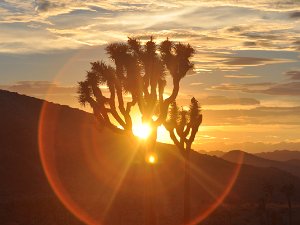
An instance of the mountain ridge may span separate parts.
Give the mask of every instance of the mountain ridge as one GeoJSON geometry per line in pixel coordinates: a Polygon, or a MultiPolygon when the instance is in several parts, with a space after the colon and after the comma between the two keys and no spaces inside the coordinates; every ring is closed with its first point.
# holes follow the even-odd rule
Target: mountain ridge
{"type": "Polygon", "coordinates": [[[239,150],[233,150],[226,153],[222,156],[223,159],[229,161],[229,162],[245,164],[254,166],[259,167],[274,167],[288,172],[298,177],[300,177],[300,164],[298,160],[284,161],[278,161],[262,158],[256,155],[257,154],[252,154],[239,150]]]}

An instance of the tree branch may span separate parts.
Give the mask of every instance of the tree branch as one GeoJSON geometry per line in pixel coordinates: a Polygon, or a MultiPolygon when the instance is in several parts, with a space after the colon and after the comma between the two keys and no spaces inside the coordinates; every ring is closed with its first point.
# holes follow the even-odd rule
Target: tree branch
{"type": "Polygon", "coordinates": [[[178,94],[179,90],[179,85],[180,79],[174,78],[173,79],[173,89],[171,95],[166,99],[164,101],[162,105],[161,111],[159,116],[157,120],[153,123],[157,126],[158,126],[166,119],[168,111],[169,105],[173,102],[174,102],[178,94]]]}
{"type": "Polygon", "coordinates": [[[170,135],[170,137],[176,146],[181,150],[182,150],[180,143],[175,134],[173,129],[169,129],[171,130],[168,130],[170,135]]]}
{"type": "Polygon", "coordinates": [[[196,122],[195,120],[195,124],[191,127],[191,134],[189,138],[188,138],[186,142],[189,147],[191,147],[191,144],[194,142],[195,138],[195,137],[202,122],[202,114],[200,114],[197,120],[196,122]]]}

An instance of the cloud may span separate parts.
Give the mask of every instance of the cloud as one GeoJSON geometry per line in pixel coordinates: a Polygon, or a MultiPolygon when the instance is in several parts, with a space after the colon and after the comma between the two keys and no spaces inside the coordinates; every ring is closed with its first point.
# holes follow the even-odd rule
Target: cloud
{"type": "Polygon", "coordinates": [[[57,95],[66,94],[74,95],[76,92],[76,87],[72,86],[62,86],[58,84],[52,82],[46,81],[19,81],[14,84],[10,85],[0,85],[1,90],[2,89],[29,95],[42,95],[53,94],[57,95]]]}
{"type": "MultiPolygon", "coordinates": [[[[238,50],[249,49],[282,49],[291,50],[293,46],[289,45],[298,32],[295,26],[288,19],[284,17],[282,12],[290,9],[297,10],[300,5],[292,1],[287,2],[264,0],[253,3],[247,0],[237,1],[232,0],[226,1],[213,0],[207,1],[177,1],[173,0],[163,1],[148,1],[134,0],[129,2],[124,0],[106,0],[100,1],[90,0],[86,1],[68,0],[64,1],[54,0],[37,0],[33,3],[10,0],[3,3],[0,7],[0,26],[4,23],[25,23],[26,31],[29,35],[33,28],[41,32],[35,32],[35,37],[41,40],[50,38],[45,36],[53,35],[50,40],[57,39],[61,47],[77,49],[89,45],[94,45],[106,43],[112,40],[122,40],[129,35],[143,36],[155,35],[159,37],[171,37],[177,41],[188,42],[195,46],[208,51],[215,50],[224,51],[224,49],[238,50]],[[265,10],[268,10],[267,17],[265,10]]],[[[38,48],[33,44],[32,37],[23,35],[23,44],[13,48],[12,37],[2,37],[0,43],[4,43],[1,52],[23,51],[36,52],[55,49],[55,43],[38,48]],[[8,47],[6,43],[12,43],[8,47]]]]}
{"type": "Polygon", "coordinates": [[[294,96],[299,96],[300,94],[300,82],[280,83],[273,83],[268,82],[264,83],[260,83],[240,84],[231,84],[225,83],[218,85],[212,86],[211,89],[213,90],[234,91],[240,91],[248,93],[256,93],[272,95],[294,96]]]}
{"type": "Polygon", "coordinates": [[[300,80],[300,71],[297,71],[293,70],[295,71],[290,71],[286,72],[286,74],[285,75],[290,77],[290,79],[295,80],[300,80]]]}
{"type": "Polygon", "coordinates": [[[296,40],[298,41],[294,41],[293,44],[298,45],[300,45],[300,40],[296,40]]]}
{"type": "MultiPolygon", "coordinates": [[[[200,69],[210,71],[218,70],[227,71],[238,71],[246,67],[252,67],[269,65],[276,64],[296,62],[296,59],[287,58],[283,58],[287,55],[281,56],[282,58],[272,58],[273,54],[268,53],[269,57],[264,56],[264,58],[260,57],[249,56],[244,56],[243,51],[220,51],[217,49],[214,51],[206,51],[202,49],[197,51],[197,54],[193,57],[193,61],[195,65],[195,71],[200,69]],[[242,53],[240,57],[240,53],[242,53]]],[[[259,53],[256,54],[259,55],[259,53]]]]}
{"type": "Polygon", "coordinates": [[[53,9],[59,8],[63,7],[62,8],[66,7],[66,4],[62,3],[58,3],[52,2],[48,0],[35,0],[35,6],[36,4],[35,10],[39,12],[46,12],[53,9]]]}
{"type": "Polygon", "coordinates": [[[248,109],[229,109],[225,107],[217,110],[213,109],[209,109],[203,110],[203,115],[205,119],[204,121],[205,125],[209,125],[213,126],[218,125],[222,126],[233,125],[265,124],[272,125],[280,124],[285,125],[300,125],[300,116],[299,118],[300,111],[300,107],[269,107],[259,106],[254,108],[248,109]]]}
{"type": "Polygon", "coordinates": [[[237,32],[241,32],[247,29],[246,27],[242,26],[234,26],[227,28],[228,33],[229,32],[233,32],[233,33],[237,32]]]}
{"type": "Polygon", "coordinates": [[[50,52],[54,50],[62,51],[68,49],[78,49],[84,45],[78,41],[68,37],[57,36],[47,31],[43,31],[44,25],[40,28],[36,28],[28,27],[29,24],[19,23],[14,24],[4,24],[0,25],[2,29],[2,34],[0,37],[0,41],[1,45],[0,52],[5,53],[14,53],[18,54],[23,53],[39,53],[50,52]]]}
{"type": "Polygon", "coordinates": [[[267,30],[265,31],[257,31],[253,30],[255,31],[248,31],[240,34],[243,36],[245,36],[251,39],[257,40],[260,39],[267,40],[265,39],[269,40],[273,40],[278,38],[279,37],[273,30],[272,33],[267,30]]]}
{"type": "Polygon", "coordinates": [[[296,96],[300,96],[300,82],[289,82],[291,83],[278,84],[271,87],[265,90],[255,92],[273,95],[279,95],[296,96]]]}
{"type": "Polygon", "coordinates": [[[290,14],[290,18],[296,19],[300,18],[300,11],[296,11],[298,12],[294,12],[290,14]]]}
{"type": "Polygon", "coordinates": [[[269,82],[265,82],[263,83],[258,83],[242,84],[224,83],[217,85],[211,86],[211,89],[213,90],[217,90],[234,91],[253,92],[257,92],[261,90],[265,90],[270,86],[274,84],[269,82]]]}
{"type": "Polygon", "coordinates": [[[225,78],[233,78],[244,79],[248,79],[257,78],[260,76],[254,75],[224,75],[225,78]]]}
{"type": "Polygon", "coordinates": [[[245,66],[256,66],[270,64],[283,62],[287,62],[287,60],[281,59],[264,58],[252,57],[229,57],[225,62],[224,60],[224,64],[230,65],[245,66]]]}
{"type": "Polygon", "coordinates": [[[48,81],[19,81],[15,83],[10,85],[0,85],[0,89],[9,90],[7,91],[17,92],[20,94],[22,94],[35,97],[40,99],[44,99],[48,101],[56,103],[70,106],[75,108],[79,108],[85,110],[89,110],[89,108],[82,108],[77,100],[77,86],[72,86],[60,85],[60,84],[48,81]]]}
{"type": "Polygon", "coordinates": [[[252,98],[229,98],[225,96],[208,96],[208,97],[200,99],[199,102],[203,105],[259,105],[260,103],[261,102],[257,100],[252,98]]]}
{"type": "MultiPolygon", "coordinates": [[[[275,139],[276,142],[273,140],[276,135],[268,137],[267,136],[268,142],[268,143],[264,142],[263,143],[261,139],[256,142],[251,142],[239,143],[237,139],[236,141],[233,134],[231,134],[233,137],[233,142],[214,142],[213,144],[209,143],[203,143],[199,142],[197,148],[198,149],[204,149],[207,151],[212,151],[216,150],[229,151],[236,149],[240,149],[244,151],[246,151],[250,153],[255,153],[272,151],[279,150],[292,150],[299,151],[300,147],[300,142],[291,142],[287,141],[283,142],[279,142],[275,139]],[[270,142],[271,140],[275,143],[270,142]]],[[[252,128],[253,130],[248,129],[250,130],[249,131],[244,133],[250,134],[253,134],[255,129],[256,128],[252,128]]],[[[280,135],[284,132],[277,132],[279,133],[274,133],[280,135]]]]}
{"type": "Polygon", "coordinates": [[[250,41],[246,41],[242,44],[245,46],[251,47],[256,46],[257,46],[256,42],[250,41]]]}
{"type": "Polygon", "coordinates": [[[203,83],[201,82],[194,82],[189,84],[191,85],[189,86],[196,86],[203,85],[203,83]]]}

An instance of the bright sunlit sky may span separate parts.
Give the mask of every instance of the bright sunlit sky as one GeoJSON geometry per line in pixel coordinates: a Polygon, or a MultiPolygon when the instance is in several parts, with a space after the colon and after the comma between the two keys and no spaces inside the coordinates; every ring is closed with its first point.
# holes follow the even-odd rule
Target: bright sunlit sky
{"type": "Polygon", "coordinates": [[[196,68],[182,82],[178,102],[182,106],[188,105],[190,97],[195,96],[202,105],[204,120],[194,145],[194,149],[217,150],[242,149],[254,152],[263,150],[290,149],[300,150],[300,0],[227,0],[222,1],[212,0],[191,1],[161,0],[144,1],[138,0],[129,1],[117,0],[86,1],[76,0],[38,0],[34,1],[2,0],[0,4],[0,88],[22,93],[79,108],[76,98],[76,82],[84,79],[85,71],[89,69],[89,62],[106,58],[104,50],[106,44],[115,41],[125,41],[128,36],[137,36],[144,40],[153,35],[158,42],[167,37],[174,41],[188,42],[198,51],[193,59],[196,68]],[[49,87],[51,92],[47,94],[49,87]]]}

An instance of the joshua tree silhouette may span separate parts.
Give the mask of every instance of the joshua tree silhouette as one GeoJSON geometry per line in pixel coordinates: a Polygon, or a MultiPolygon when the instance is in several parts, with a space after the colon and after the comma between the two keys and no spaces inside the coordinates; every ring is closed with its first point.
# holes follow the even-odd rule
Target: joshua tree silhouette
{"type": "MultiPolygon", "coordinates": [[[[180,81],[193,66],[190,60],[195,51],[189,44],[175,43],[167,39],[159,44],[156,44],[151,36],[150,40],[143,44],[137,38],[129,38],[127,43],[113,43],[107,46],[106,51],[115,66],[113,67],[102,61],[92,62],[90,71],[87,72],[85,80],[78,83],[79,85],[78,92],[79,96],[78,100],[84,106],[89,103],[95,116],[99,122],[101,128],[108,128],[115,132],[133,136],[133,118],[130,114],[132,107],[137,105],[142,117],[142,121],[151,125],[151,133],[147,140],[146,151],[153,151],[157,136],[157,128],[166,122],[170,104],[176,100],[180,87],[180,81]],[[170,95],[164,99],[165,88],[167,83],[165,76],[170,73],[172,80],[172,90],[170,95]],[[103,85],[108,89],[109,94],[104,94],[103,85]],[[129,98],[130,100],[124,101],[129,98]]],[[[197,111],[191,111],[191,121],[188,125],[188,130],[192,130],[191,139],[186,139],[185,143],[189,150],[196,134],[196,127],[194,117],[198,116],[197,112],[198,108],[190,108],[197,111]]],[[[197,105],[195,98],[191,104],[197,105]]],[[[182,116],[182,124],[185,122],[182,116]]]]}
{"type": "Polygon", "coordinates": [[[200,107],[197,100],[193,97],[190,104],[189,111],[183,109],[179,109],[175,101],[170,105],[168,120],[164,124],[166,128],[169,132],[171,138],[180,151],[184,158],[185,165],[184,172],[184,213],[183,224],[187,224],[190,219],[190,155],[192,143],[194,142],[196,134],[202,122],[202,116],[200,107]]]}
{"type": "Polygon", "coordinates": [[[112,61],[115,65],[115,67],[108,65],[102,61],[91,62],[91,70],[87,72],[85,81],[79,82],[78,95],[79,93],[79,101],[84,107],[87,103],[92,107],[94,114],[102,127],[106,127],[115,132],[132,135],[132,118],[130,114],[132,107],[137,104],[142,116],[143,122],[148,122],[153,130],[149,139],[154,144],[157,136],[157,127],[164,123],[166,119],[170,103],[174,102],[178,94],[180,81],[193,66],[190,60],[194,53],[194,49],[188,44],[174,43],[168,39],[157,45],[152,38],[143,45],[138,39],[133,38],[129,38],[127,43],[113,43],[107,46],[106,51],[112,61]],[[170,97],[164,98],[164,92],[166,84],[165,77],[168,72],[172,76],[173,86],[170,97]],[[102,88],[104,84],[108,87],[109,97],[104,96],[102,88]],[[124,93],[132,98],[125,103],[124,93]]]}
{"type": "Polygon", "coordinates": [[[293,183],[288,183],[290,184],[284,184],[281,188],[281,192],[286,196],[288,204],[289,214],[289,225],[293,224],[292,223],[292,208],[291,199],[294,194],[295,188],[293,183]]]}

